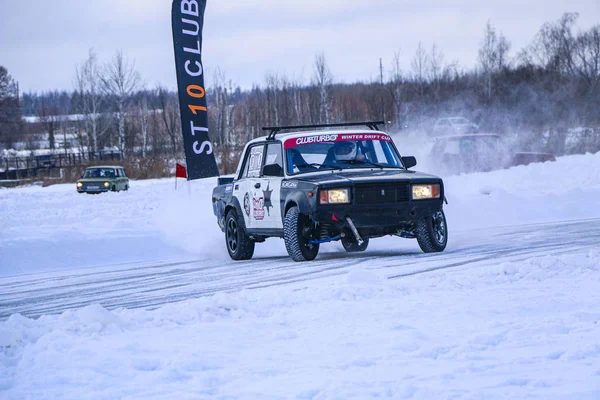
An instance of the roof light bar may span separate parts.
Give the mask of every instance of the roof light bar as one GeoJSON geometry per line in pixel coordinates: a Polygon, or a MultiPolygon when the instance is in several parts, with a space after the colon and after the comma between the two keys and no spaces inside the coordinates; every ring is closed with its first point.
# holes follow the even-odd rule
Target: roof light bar
{"type": "Polygon", "coordinates": [[[295,129],[318,128],[340,127],[361,126],[367,126],[371,130],[379,130],[378,125],[384,125],[386,121],[362,121],[364,122],[342,123],[327,124],[307,125],[286,126],[264,127],[261,129],[264,131],[270,131],[267,140],[274,140],[276,134],[283,130],[295,129]]]}

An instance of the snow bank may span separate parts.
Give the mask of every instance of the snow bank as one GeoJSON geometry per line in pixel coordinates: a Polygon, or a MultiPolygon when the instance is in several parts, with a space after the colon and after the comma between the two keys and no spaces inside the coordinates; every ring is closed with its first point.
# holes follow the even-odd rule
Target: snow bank
{"type": "Polygon", "coordinates": [[[108,311],[97,305],[33,320],[16,315],[0,325],[0,393],[4,399],[37,398],[284,398],[351,399],[380,398],[449,399],[566,398],[593,399],[600,395],[600,346],[597,341],[600,334],[600,295],[596,289],[600,281],[600,257],[597,250],[557,258],[539,257],[472,270],[433,273],[400,280],[386,280],[367,270],[357,270],[345,276],[306,285],[225,294],[168,305],[153,311],[127,310],[108,311]]]}

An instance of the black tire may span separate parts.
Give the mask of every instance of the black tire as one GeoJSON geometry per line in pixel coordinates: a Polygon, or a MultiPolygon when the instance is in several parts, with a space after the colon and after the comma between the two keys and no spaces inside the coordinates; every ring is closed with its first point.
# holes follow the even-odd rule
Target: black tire
{"type": "Polygon", "coordinates": [[[128,191],[129,187],[127,184],[124,188],[124,191],[128,191]]]}
{"type": "Polygon", "coordinates": [[[117,190],[116,191],[116,186],[113,185],[111,189],[112,192],[116,192],[117,190]]]}
{"type": "Polygon", "coordinates": [[[369,242],[369,238],[363,238],[363,242],[360,246],[354,238],[345,237],[341,239],[341,241],[342,245],[347,252],[361,252],[366,250],[368,246],[369,242]]]}
{"type": "Polygon", "coordinates": [[[232,209],[227,214],[225,225],[225,236],[226,246],[230,257],[234,260],[247,260],[252,258],[255,247],[255,242],[247,235],[243,218],[238,217],[236,210],[232,209]]]}
{"type": "Polygon", "coordinates": [[[446,248],[448,237],[448,231],[445,216],[442,210],[440,210],[432,215],[419,219],[416,224],[415,235],[419,245],[423,252],[427,253],[440,252],[446,248]]]}
{"type": "Polygon", "coordinates": [[[308,232],[310,228],[310,220],[308,216],[301,214],[296,206],[289,208],[284,220],[284,237],[285,245],[289,255],[293,260],[298,262],[307,261],[311,261],[315,259],[319,250],[319,244],[308,244],[309,238],[308,232]]]}

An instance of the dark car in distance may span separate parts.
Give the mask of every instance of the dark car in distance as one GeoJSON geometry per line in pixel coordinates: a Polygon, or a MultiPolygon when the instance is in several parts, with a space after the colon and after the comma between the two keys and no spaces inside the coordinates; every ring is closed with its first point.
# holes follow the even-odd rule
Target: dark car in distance
{"type": "Polygon", "coordinates": [[[77,181],[76,186],[78,193],[98,193],[110,191],[116,192],[129,189],[129,180],[123,167],[119,166],[92,166],[87,168],[82,178],[77,181]]]}
{"type": "Polygon", "coordinates": [[[219,226],[225,234],[225,243],[230,257],[236,261],[252,258],[256,244],[270,237],[283,237],[289,256],[295,261],[310,261],[316,257],[321,244],[338,240],[347,252],[365,251],[370,239],[390,235],[417,240],[422,252],[439,252],[445,249],[448,236],[445,216],[443,212],[444,184],[440,177],[411,170],[416,164],[415,157],[402,157],[389,135],[376,129],[381,122],[366,122],[358,124],[338,124],[264,128],[272,132],[267,136],[253,140],[246,145],[234,178],[219,178],[219,186],[214,188],[212,198],[214,211],[219,226]],[[341,127],[365,124],[370,129],[336,130],[304,130],[300,129],[341,127]],[[283,129],[296,130],[289,133],[279,133],[283,129]]]}
{"type": "Polygon", "coordinates": [[[480,133],[437,137],[430,153],[430,160],[436,168],[452,174],[475,172],[484,172],[516,166],[539,162],[555,161],[555,156],[549,153],[535,152],[513,152],[499,134],[480,133]]]}

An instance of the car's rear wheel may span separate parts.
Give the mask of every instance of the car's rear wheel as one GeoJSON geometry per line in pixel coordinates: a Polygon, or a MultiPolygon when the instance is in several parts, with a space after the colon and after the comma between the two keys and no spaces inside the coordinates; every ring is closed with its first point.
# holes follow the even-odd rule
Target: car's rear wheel
{"type": "Polygon", "coordinates": [[[236,210],[232,209],[227,214],[225,225],[225,234],[226,246],[230,257],[234,260],[247,260],[252,258],[255,247],[255,242],[247,235],[243,218],[239,218],[236,210]]]}
{"type": "Polygon", "coordinates": [[[293,260],[298,262],[305,261],[311,261],[315,259],[319,250],[319,244],[311,244],[309,243],[313,227],[310,219],[307,215],[301,214],[296,206],[292,206],[288,211],[285,217],[284,224],[284,237],[285,245],[289,255],[293,260]]]}
{"type": "Polygon", "coordinates": [[[341,240],[342,245],[347,252],[361,252],[366,250],[368,246],[369,242],[369,238],[363,238],[363,241],[361,245],[359,245],[355,238],[344,237],[341,240]]]}
{"type": "Polygon", "coordinates": [[[418,243],[424,253],[441,252],[446,248],[448,237],[447,223],[446,222],[445,215],[442,210],[440,210],[432,215],[421,218],[416,222],[415,233],[418,243]]]}

